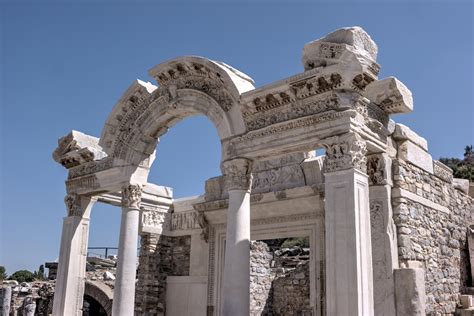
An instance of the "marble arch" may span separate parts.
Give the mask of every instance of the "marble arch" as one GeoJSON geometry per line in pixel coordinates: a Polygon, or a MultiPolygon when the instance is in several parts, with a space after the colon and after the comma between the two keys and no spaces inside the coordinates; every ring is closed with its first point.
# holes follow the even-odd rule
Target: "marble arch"
{"type": "MultiPolygon", "coordinates": [[[[318,253],[311,255],[310,280],[311,288],[310,305],[312,315],[408,315],[414,309],[424,314],[424,293],[420,284],[420,257],[407,250],[406,218],[400,216],[411,203],[443,212],[464,207],[459,205],[442,205],[416,190],[412,193],[397,171],[409,167],[428,174],[419,179],[436,178],[454,195],[452,172],[428,154],[426,141],[406,127],[391,120],[390,115],[412,112],[413,106],[412,95],[406,86],[394,77],[378,79],[377,46],[367,33],[358,26],[338,30],[303,46],[303,72],[255,89],[252,78],[225,64],[194,56],[182,57],[158,65],[149,71],[159,86],[138,80],[128,88],[107,119],[100,139],[74,131],[60,139],[53,158],[68,169],[66,205],[68,213],[64,220],[53,315],[81,315],[90,210],[96,201],[122,207],[121,229],[112,315],[249,315],[249,275],[250,241],[251,237],[310,236],[312,248],[318,253]],[[212,121],[217,130],[222,144],[221,175],[205,181],[205,194],[199,197],[174,200],[170,189],[146,182],[152,164],[159,137],[182,118],[203,113],[212,121]],[[153,261],[172,262],[174,256],[160,252],[165,249],[186,249],[179,257],[181,261],[166,267],[168,275],[154,269],[153,261]],[[138,283],[136,288],[137,237],[140,233],[141,243],[138,283]],[[325,157],[315,157],[309,153],[318,148],[326,148],[325,157]],[[187,293],[184,299],[178,293],[187,293]]],[[[429,309],[439,308],[430,302],[429,309]]]]}

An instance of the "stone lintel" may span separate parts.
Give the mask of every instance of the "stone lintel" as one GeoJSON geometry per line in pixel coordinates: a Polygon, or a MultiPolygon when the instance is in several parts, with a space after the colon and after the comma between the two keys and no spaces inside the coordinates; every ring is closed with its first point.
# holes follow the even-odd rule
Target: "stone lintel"
{"type": "Polygon", "coordinates": [[[434,175],[443,180],[449,183],[453,183],[453,170],[444,164],[437,160],[433,160],[433,165],[434,175]]]}
{"type": "Polygon", "coordinates": [[[398,145],[398,151],[398,155],[397,153],[398,158],[408,162],[432,174],[433,174],[433,160],[430,154],[425,151],[414,143],[408,140],[407,140],[398,145]]]}

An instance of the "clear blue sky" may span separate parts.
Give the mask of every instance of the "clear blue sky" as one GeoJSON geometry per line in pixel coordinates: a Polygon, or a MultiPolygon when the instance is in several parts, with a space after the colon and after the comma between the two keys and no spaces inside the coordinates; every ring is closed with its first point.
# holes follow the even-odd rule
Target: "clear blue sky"
{"type": "MultiPolygon", "coordinates": [[[[181,55],[197,55],[224,61],[251,76],[258,86],[302,72],[301,53],[304,44],[341,27],[359,25],[369,33],[379,46],[380,78],[395,75],[413,91],[415,111],[409,115],[394,117],[397,121],[408,125],[427,139],[433,157],[448,156],[462,156],[464,145],[473,143],[473,6],[471,1],[451,1],[353,2],[266,2],[202,2],[193,5],[182,1],[175,4],[152,4],[148,1],[120,2],[102,1],[98,4],[82,1],[46,2],[37,5],[21,1],[6,3],[0,1],[1,35],[1,118],[0,265],[5,265],[9,274],[21,268],[36,269],[40,264],[57,258],[63,217],[66,213],[64,203],[66,170],[54,162],[51,155],[57,144],[57,139],[74,129],[99,137],[108,113],[135,77],[150,81],[146,71],[156,64],[181,55]]],[[[204,180],[219,173],[220,144],[216,133],[208,119],[197,117],[182,121],[162,139],[150,178],[151,182],[174,187],[176,196],[196,195],[202,193],[204,180]]],[[[117,246],[120,209],[97,205],[93,211],[89,246],[117,246]]]]}

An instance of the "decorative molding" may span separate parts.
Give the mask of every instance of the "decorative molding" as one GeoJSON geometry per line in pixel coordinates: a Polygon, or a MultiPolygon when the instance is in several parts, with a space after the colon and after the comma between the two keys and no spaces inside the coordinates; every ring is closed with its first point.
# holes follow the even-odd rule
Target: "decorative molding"
{"type": "Polygon", "coordinates": [[[362,73],[355,76],[352,81],[353,88],[358,91],[361,91],[365,89],[367,85],[368,85],[376,79],[373,76],[366,73],[362,73]]]}
{"type": "Polygon", "coordinates": [[[342,76],[337,73],[333,73],[329,75],[311,77],[291,84],[290,87],[297,99],[303,99],[313,95],[322,93],[327,91],[332,90],[338,87],[342,84],[342,76]]]}
{"type": "Polygon", "coordinates": [[[72,194],[67,194],[64,199],[68,214],[68,216],[78,216],[82,217],[83,213],[83,210],[81,206],[81,199],[79,195],[74,193],[70,193],[72,194]]]}
{"type": "Polygon", "coordinates": [[[242,158],[238,158],[233,160],[222,162],[222,171],[225,177],[226,187],[228,191],[235,190],[251,190],[252,176],[251,172],[252,166],[252,161],[242,158]]]}
{"type": "Polygon", "coordinates": [[[365,173],[367,168],[366,159],[367,148],[366,143],[357,133],[348,133],[341,136],[333,137],[322,141],[326,150],[326,159],[324,165],[324,172],[327,173],[352,168],[357,169],[365,173]]]}
{"type": "Polygon", "coordinates": [[[139,185],[130,184],[125,186],[122,189],[122,207],[128,208],[139,209],[140,207],[141,198],[142,194],[142,187],[143,186],[139,185]]]}

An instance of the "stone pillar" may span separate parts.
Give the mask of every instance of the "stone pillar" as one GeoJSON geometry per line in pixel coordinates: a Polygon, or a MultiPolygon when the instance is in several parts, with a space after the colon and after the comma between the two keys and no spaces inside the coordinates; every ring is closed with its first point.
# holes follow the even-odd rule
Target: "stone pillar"
{"type": "Polygon", "coordinates": [[[372,269],[371,240],[370,223],[368,178],[366,172],[366,145],[359,135],[351,132],[340,136],[329,138],[324,142],[326,147],[325,176],[325,221],[326,283],[326,305],[327,315],[348,315],[369,316],[374,315],[372,269]]]}
{"type": "Polygon", "coordinates": [[[92,198],[79,196],[76,194],[68,194],[65,198],[65,203],[68,210],[68,216],[64,218],[62,232],[57,276],[55,290],[53,308],[53,315],[65,315],[78,316],[82,315],[82,311],[87,250],[90,212],[96,200],[92,198]]]}
{"type": "Polygon", "coordinates": [[[396,227],[393,220],[391,197],[392,178],[391,171],[391,160],[386,153],[369,155],[367,159],[367,171],[369,182],[371,232],[372,252],[372,256],[374,291],[374,315],[387,316],[395,315],[395,294],[393,274],[394,269],[398,268],[398,259],[396,227]]]}
{"type": "Polygon", "coordinates": [[[234,160],[223,163],[222,168],[226,180],[226,184],[229,194],[229,203],[227,217],[226,242],[222,297],[223,297],[223,316],[248,316],[250,308],[250,199],[251,177],[251,162],[246,159],[234,159],[234,160]]]}
{"type": "Polygon", "coordinates": [[[135,286],[137,263],[137,249],[139,218],[139,208],[141,200],[142,189],[141,185],[128,185],[122,188],[122,214],[118,252],[118,256],[112,313],[113,316],[125,316],[134,315],[135,291],[135,286]]]}
{"type": "Polygon", "coordinates": [[[0,289],[0,316],[7,316],[9,315],[11,300],[12,291],[11,287],[8,285],[6,286],[1,286],[0,289]]]}

